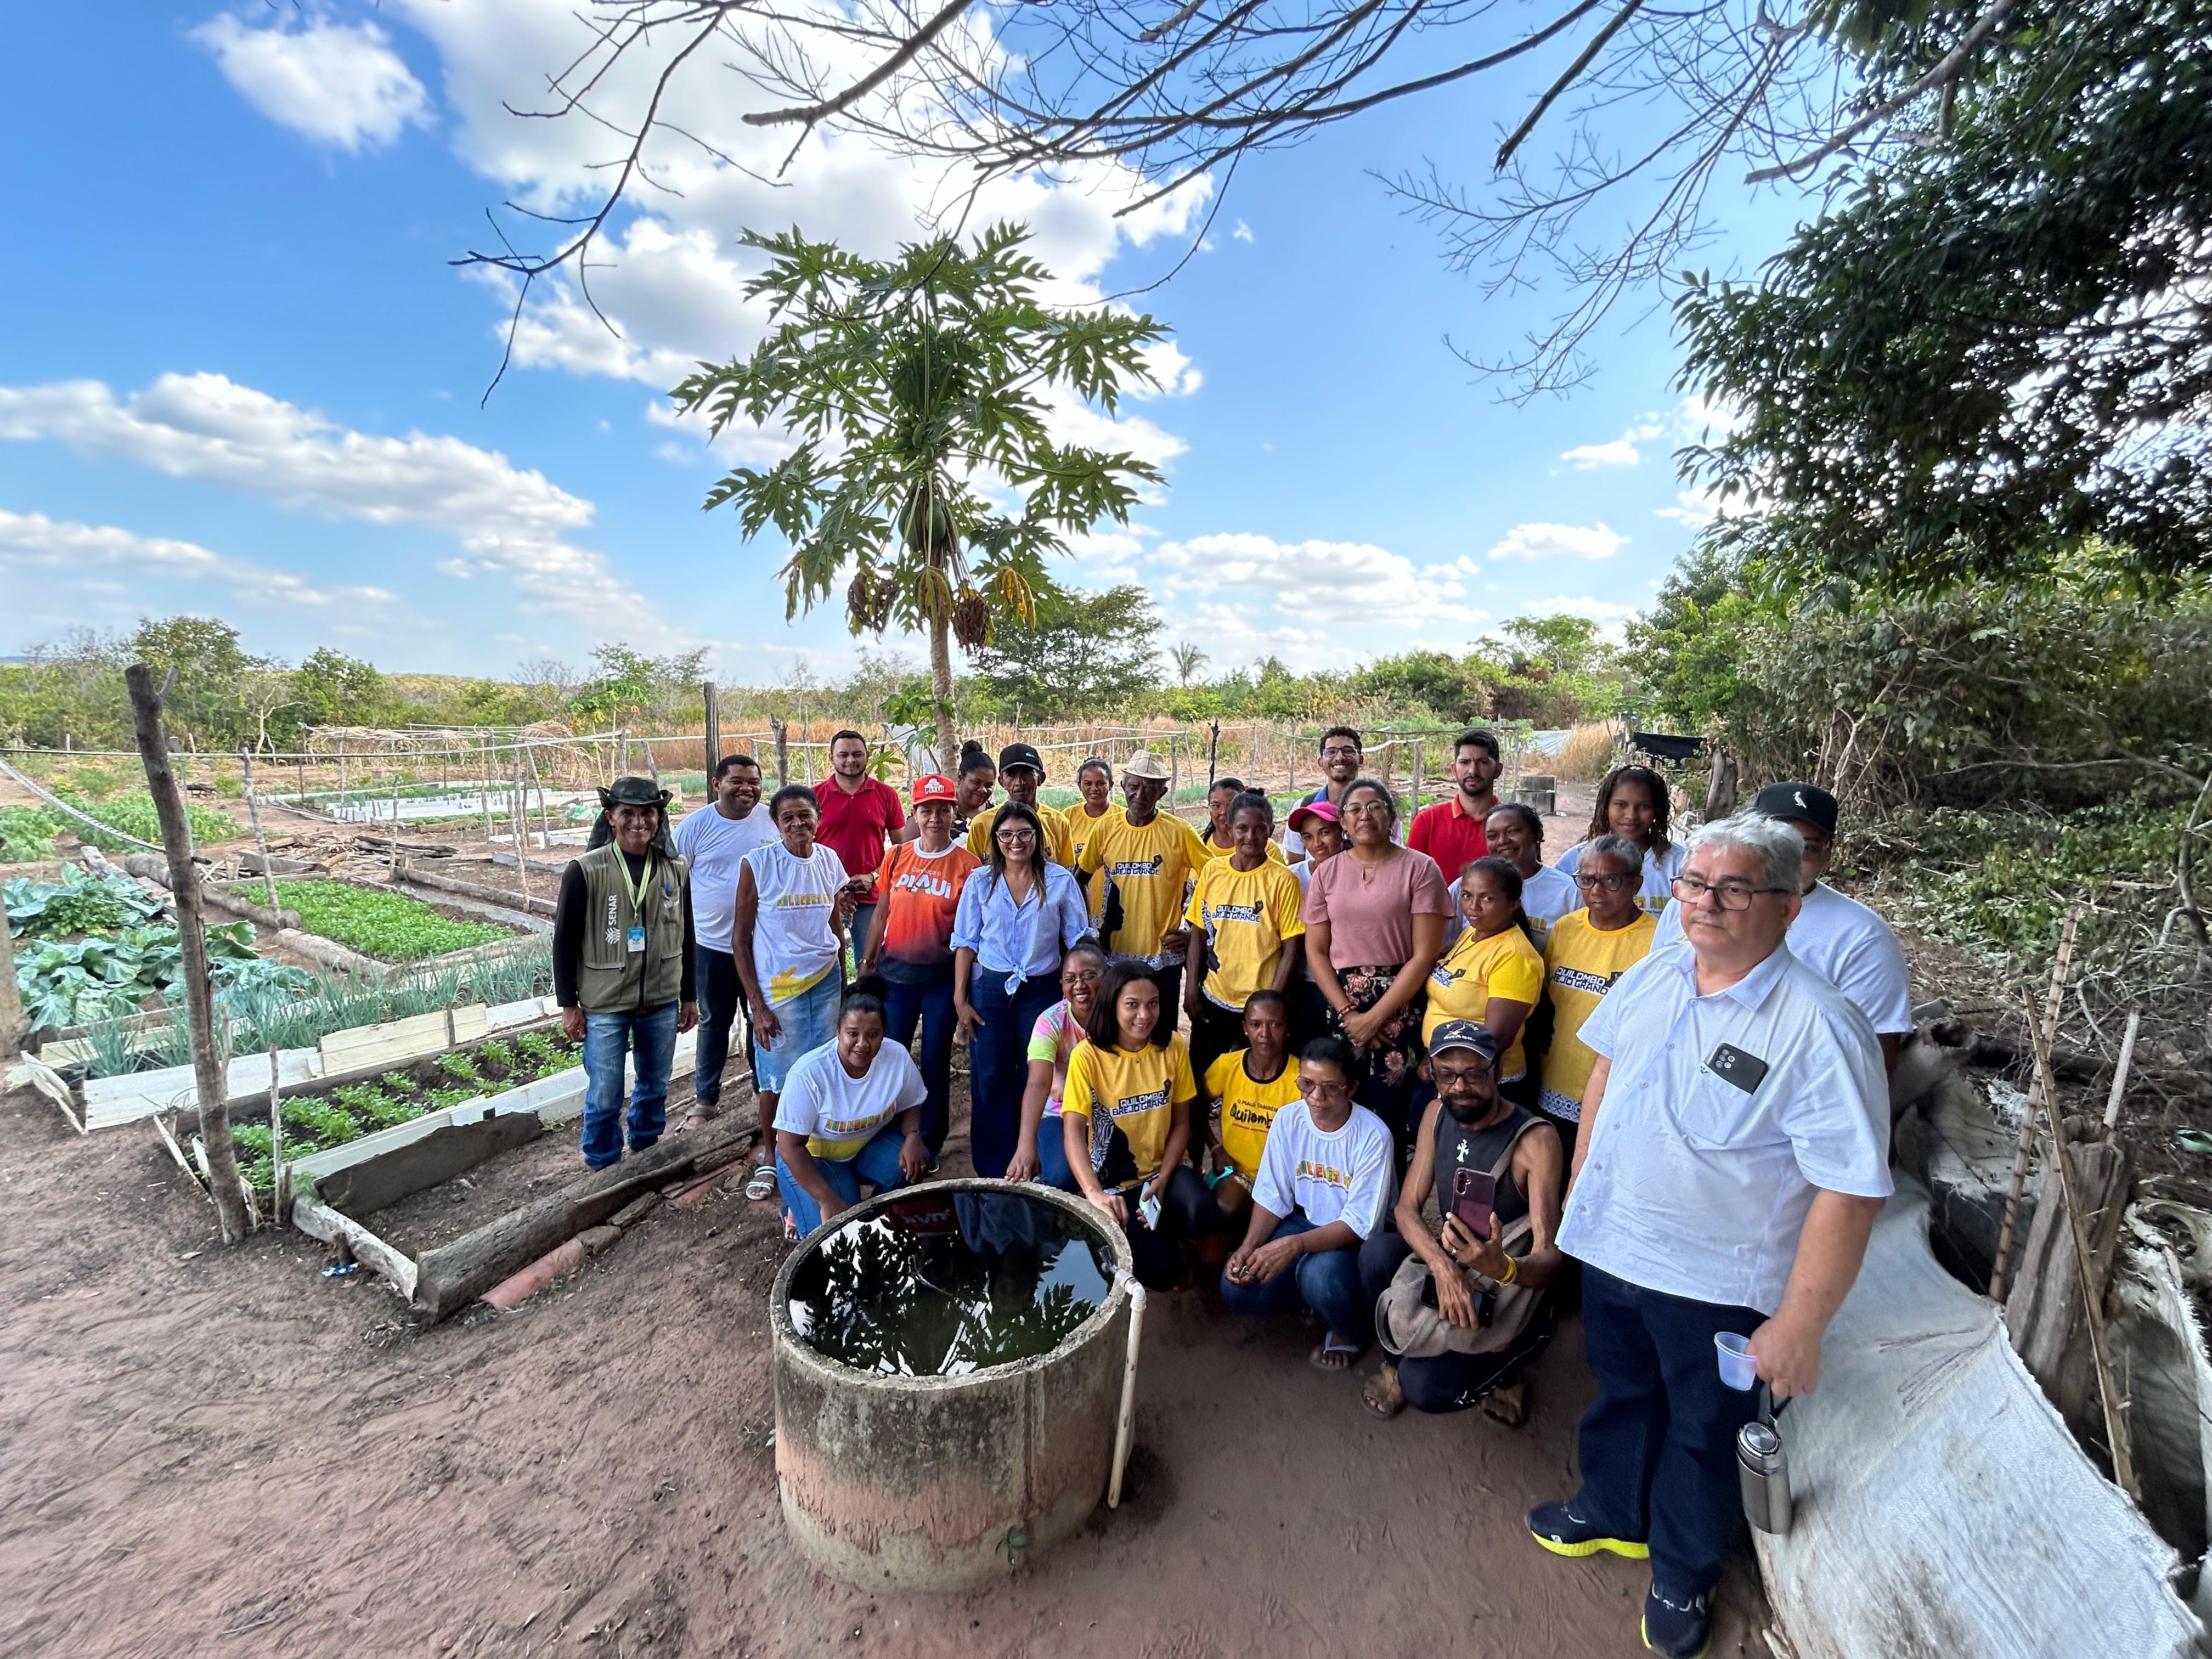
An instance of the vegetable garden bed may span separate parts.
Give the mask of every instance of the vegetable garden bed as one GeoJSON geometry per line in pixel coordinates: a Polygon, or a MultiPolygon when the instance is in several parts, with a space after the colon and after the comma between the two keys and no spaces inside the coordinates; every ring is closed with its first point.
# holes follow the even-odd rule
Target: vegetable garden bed
{"type": "MultiPolygon", "coordinates": [[[[513,937],[517,930],[503,923],[468,919],[465,914],[392,890],[327,879],[281,880],[276,885],[279,908],[298,913],[302,931],[326,939],[384,963],[416,962],[513,937]]],[[[257,890],[242,884],[232,890],[241,897],[255,898],[257,890]]]]}

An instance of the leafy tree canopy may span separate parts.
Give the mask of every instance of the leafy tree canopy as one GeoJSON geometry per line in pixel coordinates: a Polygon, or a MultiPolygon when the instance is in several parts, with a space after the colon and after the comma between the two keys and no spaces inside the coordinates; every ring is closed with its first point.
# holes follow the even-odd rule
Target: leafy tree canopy
{"type": "Polygon", "coordinates": [[[342,653],[328,647],[320,647],[308,655],[291,674],[289,690],[293,709],[301,725],[375,725],[380,720],[391,701],[384,677],[370,662],[342,653]]]}
{"type": "Polygon", "coordinates": [[[1163,625],[1143,587],[1124,584],[1097,594],[1057,590],[1041,599],[1032,624],[997,629],[988,644],[974,654],[978,678],[999,702],[1020,708],[1031,720],[1082,714],[1123,705],[1157,683],[1156,642],[1163,625]]]}
{"type": "MultiPolygon", "coordinates": [[[[2059,572],[2101,543],[2122,550],[2112,568],[2158,580],[2212,563],[2212,146],[2204,140],[2212,88],[2212,5],[2200,0],[2030,0],[2016,6],[1957,99],[1950,141],[1906,152],[1869,171],[1833,211],[1806,225],[1753,288],[1692,277],[1678,310],[1688,347],[1683,380],[1744,416],[1732,434],[1690,454],[1693,471],[1748,511],[1717,522],[1716,543],[1762,559],[1787,585],[1839,581],[1890,588],[2059,572]]],[[[1909,20],[1891,31],[1875,60],[1871,100],[1900,91],[1924,70],[1932,46],[1909,20]]]]}

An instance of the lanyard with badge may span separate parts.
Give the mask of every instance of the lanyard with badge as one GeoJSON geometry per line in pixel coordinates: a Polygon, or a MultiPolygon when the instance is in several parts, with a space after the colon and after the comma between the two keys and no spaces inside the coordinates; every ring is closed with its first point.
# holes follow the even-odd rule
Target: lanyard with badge
{"type": "Polygon", "coordinates": [[[642,862],[639,876],[633,884],[629,875],[626,859],[620,861],[619,872],[630,901],[632,921],[626,935],[626,951],[630,954],[642,954],[646,947],[646,935],[643,922],[643,896],[652,884],[654,860],[649,853],[642,862]]]}

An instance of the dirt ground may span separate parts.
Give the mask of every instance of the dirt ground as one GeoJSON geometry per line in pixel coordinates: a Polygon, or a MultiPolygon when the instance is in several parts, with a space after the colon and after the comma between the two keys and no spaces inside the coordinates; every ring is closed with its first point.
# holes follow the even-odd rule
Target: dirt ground
{"type": "MultiPolygon", "coordinates": [[[[1166,1659],[1295,1654],[1609,1656],[1642,1651],[1635,1632],[1646,1573],[1612,1557],[1571,1564],[1540,1553],[1520,1524],[1528,1503],[1571,1489],[1572,1426],[1591,1389],[1571,1323],[1534,1374],[1529,1422],[1510,1431],[1476,1413],[1375,1422],[1358,1407],[1355,1381],[1311,1370],[1306,1326],[1228,1316],[1207,1288],[1159,1298],[1147,1323],[1130,1498],[1006,1584],[954,1599],[871,1597],[818,1578],[787,1545],[775,1492],[764,1301],[783,1249],[773,1206],[732,1196],[693,1210],[662,1210],[574,1279],[506,1316],[481,1310],[424,1330],[378,1282],[320,1279],[321,1247],[287,1231],[223,1250],[206,1206],[143,1125],[78,1138],[48,1105],[21,1094],[0,1102],[0,1655],[800,1654],[841,1650],[964,1657],[1121,1651],[1166,1659]]],[[[1765,1654],[1756,1577],[1741,1559],[1722,1589],[1719,1655],[1765,1654]]],[[[957,1134],[947,1171],[969,1167],[957,1134]]]]}

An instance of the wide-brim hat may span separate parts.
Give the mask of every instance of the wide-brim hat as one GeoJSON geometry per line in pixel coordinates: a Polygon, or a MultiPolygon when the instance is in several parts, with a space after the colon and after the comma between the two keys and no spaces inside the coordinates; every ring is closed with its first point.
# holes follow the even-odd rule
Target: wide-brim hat
{"type": "Polygon", "coordinates": [[[648,777],[630,775],[617,778],[611,786],[600,787],[598,792],[602,808],[609,812],[620,805],[652,806],[665,809],[672,798],[672,793],[648,777]]]}
{"type": "Polygon", "coordinates": [[[1159,757],[1149,750],[1140,750],[1123,763],[1122,771],[1124,777],[1134,777],[1151,781],[1167,781],[1170,776],[1169,767],[1159,757]]]}

